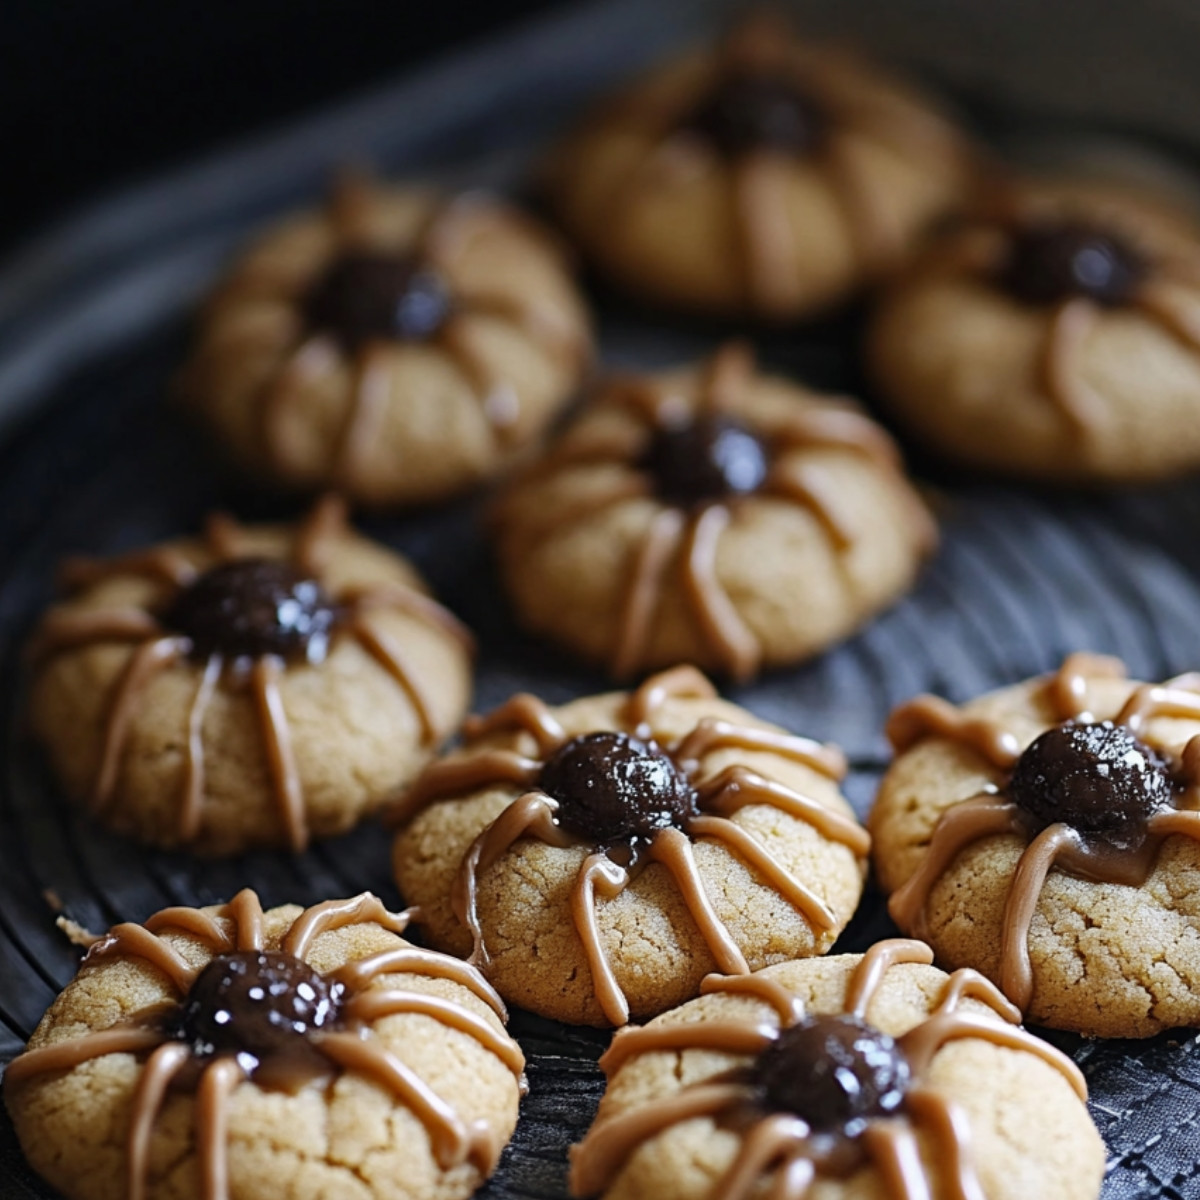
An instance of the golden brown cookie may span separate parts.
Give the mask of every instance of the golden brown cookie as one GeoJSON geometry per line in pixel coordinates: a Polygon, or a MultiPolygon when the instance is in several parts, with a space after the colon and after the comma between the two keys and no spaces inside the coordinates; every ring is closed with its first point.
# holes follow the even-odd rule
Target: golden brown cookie
{"type": "Polygon", "coordinates": [[[1104,1147],[1087,1113],[1085,1080],[1068,1058],[1020,1028],[1018,1015],[988,982],[970,969],[947,976],[929,965],[933,954],[919,942],[893,940],[877,944],[867,954],[779,964],[750,976],[706,978],[702,996],[638,1029],[620,1031],[601,1063],[610,1079],[596,1122],[572,1153],[571,1194],[612,1200],[748,1200],[752,1196],[836,1200],[954,1196],[979,1200],[1095,1200],[1104,1172],[1104,1147]]]}
{"type": "Polygon", "coordinates": [[[372,1200],[449,1200],[468,1196],[491,1173],[515,1126],[524,1060],[519,1046],[504,1032],[505,1006],[477,971],[457,960],[412,946],[402,938],[408,914],[391,914],[370,894],[309,907],[285,906],[263,913],[255,893],[246,890],[222,907],[165,909],[141,925],[121,924],[93,943],[77,975],[43,1018],[28,1047],[5,1071],[4,1099],[29,1163],[69,1200],[260,1200],[287,1195],[372,1200]]]}
{"type": "Polygon", "coordinates": [[[45,614],[33,638],[32,725],[64,787],[107,825],[155,845],[186,846],[203,853],[232,853],[257,844],[303,849],[309,837],[340,833],[388,801],[428,760],[465,714],[471,687],[470,637],[455,618],[430,598],[418,574],[399,556],[349,530],[340,501],[327,499],[296,527],[241,527],[225,516],[211,518],[204,536],[108,559],[69,562],[63,570],[73,594],[45,614]]]}
{"type": "Polygon", "coordinates": [[[535,1012],[574,1023],[618,1025],[652,1015],[695,995],[701,978],[714,967],[732,973],[828,950],[859,901],[869,840],[837,788],[846,766],[839,751],[771,726],[723,700],[693,667],[680,667],[651,678],[635,692],[588,697],[556,709],[524,694],[468,725],[466,746],[428,767],[405,799],[393,858],[402,893],[415,905],[434,945],[472,958],[507,999],[535,1012]]]}
{"type": "Polygon", "coordinates": [[[471,193],[451,199],[414,186],[383,187],[349,179],[337,188],[326,210],[300,215],[270,231],[237,263],[205,309],[191,361],[181,378],[183,392],[245,466],[286,484],[309,488],[332,486],[365,503],[389,506],[447,498],[493,475],[538,436],[575,390],[590,356],[589,321],[558,244],[535,222],[497,199],[471,193]]]}
{"type": "Polygon", "coordinates": [[[897,751],[871,815],[876,868],[898,926],[929,941],[946,966],[972,966],[987,974],[1033,1022],[1097,1036],[1140,1037],[1200,1022],[1200,907],[1195,888],[1200,856],[1200,676],[1186,675],[1157,686],[1128,680],[1120,661],[1077,653],[1056,672],[979,698],[959,708],[927,695],[900,707],[890,718],[889,735],[897,751]]]}
{"type": "Polygon", "coordinates": [[[503,578],[523,624],[624,677],[685,660],[744,680],[765,666],[794,662],[837,642],[908,589],[937,536],[932,519],[903,473],[897,452],[888,435],[847,401],[817,395],[787,380],[758,374],[747,348],[730,343],[707,362],[658,375],[616,378],[603,388],[573,427],[500,498],[494,526],[503,578]]]}
{"type": "Polygon", "coordinates": [[[872,320],[867,355],[876,384],[897,419],[930,447],[959,463],[1060,483],[1136,481],[1167,476],[1200,466],[1200,230],[1192,219],[1155,197],[1095,183],[1044,183],[1002,187],[974,217],[948,233],[888,292],[872,320]]]}
{"type": "Polygon", "coordinates": [[[966,177],[966,155],[958,134],[920,98],[870,63],[834,46],[803,43],[774,18],[760,16],[739,24],[724,41],[663,66],[599,109],[554,155],[547,170],[551,197],[566,228],[601,270],[638,296],[682,310],[783,321],[805,317],[847,300],[868,281],[904,262],[928,223],[956,205],[966,177]]]}

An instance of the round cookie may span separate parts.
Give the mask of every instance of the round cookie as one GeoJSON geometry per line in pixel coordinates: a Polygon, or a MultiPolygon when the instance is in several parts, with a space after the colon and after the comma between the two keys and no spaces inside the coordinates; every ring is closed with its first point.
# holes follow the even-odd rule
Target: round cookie
{"type": "Polygon", "coordinates": [[[744,1200],[761,1195],[840,1200],[952,1195],[1004,1200],[1053,1195],[1058,1200],[1095,1200],[1104,1174],[1105,1149],[1086,1111],[1084,1079],[1068,1058],[1018,1027],[1019,1015],[973,970],[947,975],[929,965],[933,954],[919,942],[895,940],[877,944],[867,954],[779,964],[750,976],[706,978],[702,996],[638,1029],[619,1032],[601,1063],[610,1079],[595,1122],[583,1142],[572,1150],[571,1195],[619,1200],[744,1200]]]}
{"type": "Polygon", "coordinates": [[[575,1024],[616,1025],[653,1015],[695,995],[702,976],[715,968],[734,973],[828,950],[858,904],[869,840],[837,788],[846,766],[839,751],[778,730],[719,698],[695,668],[681,667],[653,677],[635,692],[588,697],[555,709],[525,694],[467,725],[466,746],[427,768],[403,802],[393,861],[402,893],[417,906],[431,943],[480,965],[502,996],[534,1012],[575,1024]]]}
{"type": "Polygon", "coordinates": [[[29,1164],[69,1200],[175,1200],[334,1195],[352,1200],[449,1200],[470,1195],[493,1169],[515,1126],[524,1060],[519,1047],[504,1031],[505,1006],[477,972],[461,962],[412,946],[401,937],[408,914],[391,914],[370,894],[310,907],[285,906],[263,913],[255,893],[245,890],[224,907],[167,909],[140,925],[120,924],[92,945],[77,976],[49,1009],[23,1054],[5,1069],[4,1099],[29,1164]]]}
{"type": "Polygon", "coordinates": [[[211,518],[204,538],[170,543],[111,559],[68,562],[63,572],[74,593],[43,616],[32,642],[31,724],[64,788],[110,827],[153,844],[223,855],[261,844],[303,849],[310,837],[341,833],[386,802],[420,770],[465,714],[471,687],[470,637],[455,618],[430,598],[420,577],[402,558],[349,530],[340,501],[326,499],[298,526],[240,527],[226,517],[211,518]]]}
{"type": "Polygon", "coordinates": [[[945,235],[886,294],[874,315],[866,354],[878,389],[897,420],[927,445],[957,463],[1058,483],[1127,482],[1168,476],[1200,466],[1200,229],[1191,218],[1152,196],[1104,185],[1057,181],[995,189],[988,207],[945,235]]]}
{"type": "Polygon", "coordinates": [[[900,929],[928,940],[945,966],[972,966],[987,975],[1036,1023],[1094,1036],[1141,1037],[1200,1022],[1200,910],[1194,885],[1200,860],[1200,676],[1183,676],[1158,686],[1127,680],[1120,661],[1080,654],[1069,657],[1056,673],[985,695],[958,709],[934,697],[920,697],[894,712],[888,728],[897,756],[882,783],[869,824],[875,839],[875,866],[900,929]]]}
{"type": "Polygon", "coordinates": [[[758,15],[737,25],[724,41],[663,66],[602,107],[558,148],[547,167],[547,185],[564,225],[599,269],[633,293],[664,306],[717,315],[789,322],[841,304],[877,275],[893,270],[908,257],[928,224],[957,204],[967,176],[965,144],[923,99],[841,48],[802,43],[773,16],[758,15]]]}
{"type": "Polygon", "coordinates": [[[309,488],[333,486],[365,504],[400,505],[438,500],[463,491],[498,472],[538,436],[575,390],[591,355],[588,317],[557,242],[535,222],[494,198],[472,193],[448,199],[423,188],[373,186],[352,178],[336,189],[326,210],[297,216],[267,233],[233,268],[204,311],[191,360],[180,379],[183,393],[248,469],[285,484],[309,488]]]}
{"type": "Polygon", "coordinates": [[[933,521],[903,473],[897,451],[886,433],[846,401],[818,396],[787,380],[758,374],[747,348],[730,343],[707,362],[657,375],[613,379],[552,448],[511,486],[495,508],[494,531],[504,583],[524,624],[623,678],[683,660],[745,680],[763,667],[800,661],[845,636],[908,589],[937,536],[933,521]]]}

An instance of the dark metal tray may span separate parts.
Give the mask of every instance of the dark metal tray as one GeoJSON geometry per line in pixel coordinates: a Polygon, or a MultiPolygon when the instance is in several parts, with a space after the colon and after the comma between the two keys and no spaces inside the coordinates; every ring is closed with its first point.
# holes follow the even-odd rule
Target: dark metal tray
{"type": "MultiPolygon", "coordinates": [[[[164,400],[166,383],[184,353],[189,308],[229,251],[264,218],[319,195],[333,165],[366,158],[390,172],[422,172],[453,182],[513,183],[554,127],[615,76],[713,22],[717,4],[618,0],[540,23],[393,88],[99,206],[40,243],[0,275],[0,421],[10,433],[0,452],[0,724],[6,745],[0,763],[0,1061],[11,1059],[75,967],[78,954],[55,929],[52,902],[89,929],[144,916],[167,903],[214,903],[250,883],[268,903],[314,901],[371,887],[396,903],[385,840],[371,827],[294,857],[262,853],[219,864],[148,852],[107,835],[66,807],[23,735],[20,644],[36,611],[51,597],[54,563],[67,551],[111,551],[195,528],[208,509],[223,505],[251,519],[296,511],[227,473],[164,400]]],[[[943,499],[944,546],[913,595],[862,634],[815,662],[730,693],[769,719],[845,746],[853,766],[847,790],[864,813],[887,755],[880,731],[888,708],[921,689],[959,699],[1047,668],[1077,647],[1117,653],[1139,677],[1157,678],[1200,666],[1200,486],[1190,483],[1110,497],[1052,496],[934,475],[943,499]]],[[[1195,1126],[1200,1110],[1200,1046],[1187,1031],[1141,1043],[1095,1043],[1055,1036],[1084,1068],[1111,1159],[1104,1198],[1200,1196],[1195,1126]]],[[[476,518],[476,500],[412,516],[364,521],[367,530],[415,558],[442,596],[481,636],[476,707],[489,707],[520,686],[559,701],[605,685],[518,633],[501,596],[476,518]]],[[[512,1026],[530,1055],[530,1088],[518,1132],[485,1196],[565,1197],[566,1148],[586,1127],[602,1088],[595,1060],[607,1038],[517,1013],[512,1026]]],[[[765,361],[820,386],[855,389],[858,318],[851,316],[762,344],[765,361]]],[[[600,296],[602,342],[609,363],[659,363],[705,351],[718,334],[657,322],[600,296]]],[[[17,1199],[49,1195],[23,1165],[7,1120],[0,1120],[0,1195],[17,1199]]],[[[838,948],[859,950],[890,929],[878,895],[871,892],[838,948]]],[[[966,109],[995,136],[1012,133],[1012,109],[967,100],[966,109]]]]}

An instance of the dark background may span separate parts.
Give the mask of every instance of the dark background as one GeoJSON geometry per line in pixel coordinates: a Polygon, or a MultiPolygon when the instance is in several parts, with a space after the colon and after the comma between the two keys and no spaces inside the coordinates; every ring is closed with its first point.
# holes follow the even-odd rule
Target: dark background
{"type": "Polygon", "coordinates": [[[98,194],[191,157],[219,143],[270,126],[338,96],[360,91],[434,56],[564,2],[559,0],[238,0],[4,0],[0,54],[0,253],[98,194]]]}

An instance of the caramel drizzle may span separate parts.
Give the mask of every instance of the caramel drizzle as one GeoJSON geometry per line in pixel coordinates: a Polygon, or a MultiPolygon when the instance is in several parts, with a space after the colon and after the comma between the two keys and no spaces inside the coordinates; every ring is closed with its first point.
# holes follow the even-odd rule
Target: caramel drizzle
{"type": "MultiPolygon", "coordinates": [[[[467,381],[494,436],[503,443],[511,442],[521,415],[521,397],[509,381],[495,373],[490,361],[473,340],[471,318],[481,316],[503,320],[529,338],[541,353],[558,362],[581,365],[587,353],[585,337],[556,312],[505,292],[472,290],[454,282],[452,309],[443,324],[424,341],[444,354],[467,381]]],[[[340,437],[333,453],[333,474],[343,482],[355,479],[376,443],[376,435],[392,402],[391,340],[370,341],[350,357],[354,380],[340,437]]],[[[265,387],[261,402],[261,437],[269,459],[282,470],[289,468],[285,419],[310,387],[342,369],[349,355],[328,332],[298,332],[298,340],[272,380],[265,387]]],[[[469,226],[477,232],[498,215],[496,210],[470,193],[437,203],[408,249],[425,268],[437,271],[450,285],[469,238],[469,226]]],[[[378,246],[378,239],[364,226],[363,217],[370,204],[374,183],[363,175],[348,175],[335,182],[328,209],[328,223],[334,237],[335,250],[378,246]]],[[[506,220],[515,221],[515,215],[503,208],[506,220]]],[[[532,230],[530,223],[516,221],[522,228],[532,230]]]]}
{"type": "MultiPolygon", "coordinates": [[[[656,508],[630,557],[628,576],[616,606],[618,617],[609,659],[610,671],[622,679],[647,668],[654,625],[668,579],[674,574],[701,639],[720,667],[738,681],[752,677],[761,667],[762,644],[720,582],[720,541],[746,497],[736,497],[684,509],[654,499],[656,508]]],[[[618,380],[599,403],[629,412],[646,428],[644,438],[615,441],[609,431],[585,432],[569,441],[528,479],[535,481],[581,463],[615,463],[628,466],[632,473],[565,514],[555,509],[533,533],[543,537],[567,523],[590,518],[633,499],[650,498],[650,482],[635,469],[647,436],[690,412],[728,412],[744,417],[755,368],[752,352],[744,342],[728,342],[707,361],[691,402],[673,394],[665,394],[649,380],[618,380]]],[[[857,535],[837,513],[828,487],[803,485],[796,456],[808,449],[835,448],[862,455],[895,480],[897,498],[923,554],[936,543],[936,526],[904,478],[897,453],[888,435],[866,417],[848,409],[831,405],[804,409],[760,431],[771,444],[773,463],[757,495],[784,499],[810,512],[840,555],[851,548],[857,535]]]]}
{"type": "MultiPolygon", "coordinates": [[[[852,98],[858,72],[832,55],[814,59],[793,53],[791,30],[771,17],[758,14],[743,20],[720,47],[710,78],[715,84],[728,72],[786,73],[814,97],[829,119],[823,143],[804,156],[820,162],[841,210],[851,247],[865,271],[873,273],[897,257],[903,248],[903,232],[893,220],[887,198],[870,184],[854,145],[857,138],[869,139],[906,158],[924,151],[933,141],[959,155],[961,148],[946,125],[927,115],[852,98]]],[[[735,241],[741,255],[746,302],[750,309],[772,320],[794,317],[805,273],[788,201],[794,155],[765,147],[727,160],[735,241]]],[[[687,97],[685,103],[651,112],[649,122],[654,145],[649,155],[635,162],[602,209],[604,213],[632,204],[645,189],[676,181],[685,186],[698,175],[710,172],[717,161],[717,151],[680,125],[694,97],[687,97]]],[[[627,109],[615,108],[615,119],[623,124],[631,118],[627,109]]]]}
{"type": "MultiPolygon", "coordinates": [[[[642,1144],[681,1121],[706,1117],[723,1127],[743,1130],[741,1147],[710,1194],[723,1200],[745,1200],[764,1185],[769,1196],[803,1200],[811,1183],[822,1174],[844,1176],[857,1159],[875,1166],[888,1196],[898,1200],[928,1200],[933,1188],[918,1154],[917,1132],[927,1134],[937,1147],[932,1157],[944,1172],[946,1192],[960,1200],[981,1200],[983,1193],[972,1162],[970,1121],[957,1104],[922,1084],[938,1051],[950,1041],[973,1037],[1035,1055],[1059,1072],[1083,1102],[1087,1088],[1077,1067],[1060,1052],[1018,1027],[1019,1015],[993,985],[969,969],[951,974],[931,1015],[897,1039],[915,1080],[897,1116],[872,1119],[858,1139],[816,1138],[806,1122],[793,1114],[764,1111],[753,1083],[748,1056],[760,1053],[784,1030],[805,1020],[804,1003],[776,980],[757,974],[734,979],[708,976],[701,993],[724,993],[748,1000],[753,1006],[734,1015],[682,1022],[656,1021],[645,1027],[619,1030],[600,1064],[610,1080],[632,1056],[661,1052],[714,1051],[744,1059],[742,1068],[721,1071],[644,1106],[596,1119],[583,1142],[571,1149],[571,1194],[586,1197],[608,1190],[628,1160],[642,1144]],[[992,1016],[960,1011],[960,1002],[968,994],[988,1006],[992,1016]]],[[[929,964],[934,956],[927,945],[906,939],[892,939],[876,945],[859,960],[848,980],[844,1012],[863,1020],[890,970],[898,964],[929,964]]]]}
{"type": "MultiPolygon", "coordinates": [[[[745,957],[712,904],[695,859],[691,840],[704,837],[721,843],[759,879],[779,893],[808,922],[818,942],[836,928],[837,918],[821,898],[788,870],[754,836],[725,816],[751,804],[768,805],[815,828],[822,836],[861,857],[869,853],[870,837],[857,823],[798,792],[738,767],[728,767],[709,779],[693,779],[708,754],[729,746],[776,753],[833,780],[845,773],[845,762],[839,751],[804,738],[740,726],[724,720],[702,718],[667,754],[696,787],[699,811],[677,828],[659,829],[643,848],[626,843],[628,867],[610,857],[611,847],[590,846],[581,863],[571,890],[571,914],[592,978],[595,995],[605,1018],[617,1027],[628,1022],[630,1008],[607,952],[597,916],[597,898],[610,901],[620,895],[644,862],[658,863],[671,877],[714,961],[727,974],[749,971],[745,957]]],[[[401,820],[407,822],[429,805],[452,800],[476,789],[508,785],[522,790],[473,840],[460,862],[452,888],[452,909],[473,938],[470,963],[486,968],[489,958],[478,903],[480,878],[522,838],[561,848],[581,844],[556,823],[558,803],[538,788],[543,762],[571,738],[555,715],[535,696],[520,693],[486,717],[473,719],[467,727],[468,748],[462,755],[430,765],[400,803],[401,820]],[[469,743],[498,734],[529,736],[536,743],[541,760],[486,744],[472,749],[469,743]]],[[[652,740],[655,721],[663,706],[675,699],[715,697],[711,683],[693,667],[684,665],[648,678],[624,703],[623,724],[643,740],[652,740]]]]}
{"type": "MultiPolygon", "coordinates": [[[[900,929],[919,937],[930,936],[927,905],[932,891],[964,848],[989,837],[1010,836],[1023,843],[1004,906],[998,972],[999,987],[1020,1011],[1028,1011],[1034,997],[1036,978],[1029,947],[1030,932],[1047,875],[1055,868],[1084,879],[1134,886],[1142,885],[1153,869],[1164,839],[1177,834],[1200,841],[1200,811],[1173,807],[1154,814],[1146,823],[1146,838],[1139,848],[1125,851],[1085,837],[1066,823],[1055,823],[1033,834],[1025,813],[1008,799],[999,781],[992,788],[951,805],[940,816],[917,869],[889,898],[888,911],[900,929]]],[[[1000,772],[1009,773],[1022,752],[1018,739],[993,719],[969,717],[945,702],[926,695],[899,707],[889,720],[888,733],[898,753],[931,736],[968,745],[1000,772]]],[[[1056,721],[1092,720],[1088,684],[1091,679],[1124,679],[1124,664],[1112,657],[1078,653],[1070,655],[1043,686],[1042,694],[1056,721]]],[[[1200,678],[1184,676],[1161,685],[1145,684],[1135,687],[1114,720],[1140,737],[1146,723],[1156,718],[1200,719],[1200,678]]],[[[1188,785],[1179,803],[1194,804],[1200,801],[1200,738],[1199,734],[1173,754],[1188,785]]]]}
{"type": "MultiPolygon", "coordinates": [[[[1102,311],[1100,305],[1086,296],[1072,296],[1054,305],[1049,311],[1045,335],[1035,366],[1037,380],[1050,401],[1076,432],[1085,436],[1101,425],[1107,405],[1081,376],[1080,361],[1102,311]]],[[[928,256],[922,270],[931,275],[967,274],[987,277],[993,275],[1004,261],[1007,240],[1038,213],[1035,206],[1013,194],[991,211],[976,213],[977,224],[962,231],[953,242],[928,256]],[[1000,236],[984,242],[979,235],[994,232],[1000,236]]],[[[1151,264],[1152,273],[1134,288],[1125,305],[1161,326],[1168,334],[1191,349],[1200,351],[1200,321],[1181,306],[1162,283],[1183,282],[1194,288],[1200,281],[1188,271],[1189,263],[1174,255],[1157,257],[1151,264]]]]}
{"type": "MultiPolygon", "coordinates": [[[[463,962],[406,944],[330,971],[325,978],[343,984],[348,994],[342,1009],[345,1031],[310,1033],[309,1043],[337,1068],[363,1075],[388,1090],[426,1127],[438,1166],[445,1172],[467,1162],[485,1176],[494,1168],[503,1145],[499,1133],[484,1119],[468,1126],[455,1109],[370,1034],[376,1022],[394,1014],[420,1014],[467,1035],[523,1080],[524,1057],[517,1043],[456,1001],[399,988],[373,986],[384,976],[403,974],[452,980],[485,1002],[502,1021],[506,1016],[503,1003],[478,972],[463,962]]],[[[145,1200],[153,1129],[168,1090],[179,1083],[193,1055],[191,1048],[161,1031],[163,1006],[156,1005],[111,1028],[23,1052],[5,1070],[5,1087],[17,1087],[40,1075],[63,1071],[111,1053],[147,1055],[132,1097],[127,1146],[127,1189],[132,1200],[145,1200]]],[[[200,942],[213,956],[237,948],[263,949],[263,912],[257,896],[247,888],[214,915],[192,908],[165,908],[142,925],[121,924],[94,945],[83,961],[86,967],[106,958],[141,959],[162,972],[182,1001],[199,972],[154,931],[175,929],[200,942]]],[[[196,1084],[193,1118],[203,1200],[229,1200],[227,1150],[230,1097],[251,1076],[234,1055],[224,1055],[202,1063],[196,1084]]],[[[302,912],[283,936],[281,950],[303,960],[317,937],[346,925],[370,923],[400,935],[408,925],[409,913],[390,913],[375,896],[367,893],[345,900],[324,902],[302,912]]]]}
{"type": "MultiPolygon", "coordinates": [[[[58,609],[46,613],[30,645],[35,661],[97,643],[132,642],[131,656],[115,688],[106,722],[100,762],[90,796],[90,808],[100,815],[110,806],[116,792],[130,728],[155,677],[191,655],[190,640],[167,633],[148,608],[117,607],[74,611],[58,609]]],[[[215,692],[228,675],[239,685],[248,684],[259,723],[270,786],[289,847],[298,853],[306,848],[309,838],[302,782],[295,760],[281,682],[287,668],[281,659],[269,655],[250,663],[228,662],[218,653],[205,658],[186,723],[185,754],[179,809],[178,837],[184,844],[197,838],[203,823],[205,784],[204,722],[215,692]]],[[[401,583],[389,582],[349,590],[336,599],[344,612],[337,631],[354,638],[402,690],[417,719],[421,744],[434,745],[449,732],[430,695],[406,662],[402,646],[370,622],[372,612],[389,611],[405,614],[473,650],[472,636],[452,614],[427,595],[401,583]]],[[[181,551],[168,547],[102,560],[73,560],[64,575],[85,587],[130,573],[145,575],[173,589],[183,589],[198,576],[198,566],[181,551]]],[[[346,505],[340,497],[328,495],[318,501],[295,533],[290,559],[300,569],[318,578],[326,569],[334,547],[348,532],[346,505]]],[[[247,556],[244,532],[235,520],[218,512],[205,522],[202,555],[218,564],[247,556]]]]}

